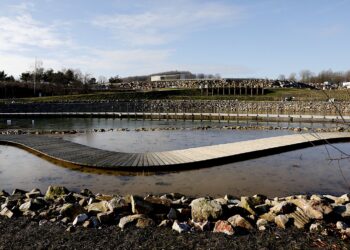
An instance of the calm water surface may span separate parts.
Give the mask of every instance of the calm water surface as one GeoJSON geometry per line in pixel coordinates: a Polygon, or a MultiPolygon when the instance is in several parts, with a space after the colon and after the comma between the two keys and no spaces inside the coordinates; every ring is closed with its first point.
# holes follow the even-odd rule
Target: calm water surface
{"type": "MultiPolygon", "coordinates": [[[[88,188],[95,192],[125,194],[132,193],[143,194],[152,193],[177,192],[192,195],[222,195],[227,193],[235,195],[248,195],[258,193],[263,193],[272,196],[288,195],[296,193],[324,193],[339,194],[350,191],[346,180],[350,180],[350,163],[348,159],[337,161],[330,161],[325,145],[256,159],[203,169],[179,172],[165,173],[140,173],[136,175],[113,172],[96,172],[85,169],[72,169],[61,167],[16,148],[5,146],[0,146],[0,188],[9,191],[14,188],[31,189],[35,187],[45,190],[50,184],[63,185],[70,189],[78,191],[83,188],[88,188]]],[[[253,131],[209,130],[205,131],[195,130],[180,130],[182,131],[126,132],[115,132],[79,134],[65,137],[65,139],[104,149],[129,152],[159,151],[208,145],[288,134],[290,131],[253,131]]],[[[340,153],[332,147],[326,146],[332,158],[340,158],[340,153]]],[[[334,144],[345,152],[350,152],[350,143],[334,144]]],[[[140,127],[138,123],[135,127],[140,127]]]]}

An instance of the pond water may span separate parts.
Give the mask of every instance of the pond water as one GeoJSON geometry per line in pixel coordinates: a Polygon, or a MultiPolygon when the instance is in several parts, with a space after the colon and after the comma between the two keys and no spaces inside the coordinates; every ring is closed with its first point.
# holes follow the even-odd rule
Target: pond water
{"type": "MultiPolygon", "coordinates": [[[[120,173],[112,171],[97,171],[90,169],[74,168],[67,168],[56,165],[20,149],[7,146],[0,146],[0,188],[10,191],[15,188],[30,189],[37,187],[45,191],[48,185],[63,185],[72,190],[78,191],[83,188],[88,188],[95,192],[115,194],[138,194],[143,195],[149,193],[179,192],[189,195],[208,195],[215,196],[227,194],[238,195],[249,195],[257,193],[262,193],[272,197],[300,193],[317,193],[340,194],[349,192],[350,172],[349,159],[328,161],[330,157],[338,159],[341,155],[336,149],[329,145],[309,148],[225,165],[202,169],[178,172],[136,173],[120,173]]],[[[65,139],[99,148],[118,151],[131,152],[160,151],[208,145],[288,134],[293,133],[289,131],[260,131],[250,130],[246,131],[226,130],[178,130],[174,131],[151,131],[139,132],[133,131],[127,132],[123,131],[100,133],[89,133],[64,136],[65,139]]],[[[344,151],[350,153],[350,143],[342,143],[333,145],[344,151]]],[[[160,123],[154,123],[148,121],[149,125],[159,127],[160,123]]],[[[183,125],[191,128],[192,122],[188,122],[183,125]]],[[[134,127],[146,127],[142,125],[134,123],[134,127]]],[[[94,127],[99,123],[92,122],[94,127]]],[[[48,125],[42,125],[46,129],[48,125]]]]}
{"type": "Polygon", "coordinates": [[[217,122],[219,121],[198,121],[168,120],[141,120],[109,118],[0,118],[0,129],[24,129],[47,130],[82,130],[97,129],[101,128],[105,129],[114,128],[126,128],[133,129],[142,127],[147,128],[178,127],[184,127],[188,128],[208,125],[213,126],[236,125],[247,126],[252,125],[269,126],[292,127],[324,128],[336,127],[340,124],[334,123],[314,123],[294,122],[296,123],[280,122],[244,121],[239,121],[239,123],[232,121],[229,123],[226,121],[217,122]]]}

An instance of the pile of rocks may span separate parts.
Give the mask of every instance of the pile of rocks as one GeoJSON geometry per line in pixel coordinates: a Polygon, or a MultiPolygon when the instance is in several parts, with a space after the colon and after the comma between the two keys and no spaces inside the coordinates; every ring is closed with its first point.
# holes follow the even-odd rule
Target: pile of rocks
{"type": "Polygon", "coordinates": [[[350,194],[346,194],[339,197],[328,195],[314,195],[310,196],[302,195],[270,199],[262,195],[256,195],[249,197],[243,197],[239,199],[229,195],[214,199],[209,197],[195,198],[173,193],[160,196],[149,195],[145,197],[130,195],[125,196],[94,194],[86,188],[79,193],[71,192],[64,187],[56,186],[50,186],[44,196],[37,188],[29,192],[17,189],[10,194],[4,191],[0,191],[0,216],[11,218],[25,216],[43,225],[49,222],[64,225],[67,231],[72,231],[77,227],[94,228],[115,225],[122,229],[134,224],[137,228],[156,227],[168,227],[180,233],[198,231],[210,231],[230,235],[246,233],[260,230],[261,231],[278,227],[282,229],[293,227],[325,235],[332,234],[338,234],[345,239],[350,237],[350,194]]]}

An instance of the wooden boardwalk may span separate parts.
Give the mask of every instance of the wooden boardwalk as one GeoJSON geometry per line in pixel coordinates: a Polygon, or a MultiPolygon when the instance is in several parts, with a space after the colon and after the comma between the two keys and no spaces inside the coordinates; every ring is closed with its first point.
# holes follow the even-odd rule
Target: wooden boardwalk
{"type": "Polygon", "coordinates": [[[71,164],[88,167],[131,171],[176,170],[208,167],[233,162],[255,158],[259,157],[322,144],[340,142],[350,142],[350,133],[310,133],[306,134],[297,134],[260,139],[231,143],[178,150],[159,152],[136,153],[116,152],[98,149],[57,138],[39,135],[0,135],[0,144],[15,146],[22,148],[50,160],[64,164],[71,164]]]}

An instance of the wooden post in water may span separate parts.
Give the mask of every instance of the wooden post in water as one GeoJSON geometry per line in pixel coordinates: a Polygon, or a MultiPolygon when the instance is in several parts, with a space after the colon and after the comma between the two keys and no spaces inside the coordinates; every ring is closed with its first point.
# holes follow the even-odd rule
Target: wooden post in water
{"type": "Polygon", "coordinates": [[[236,118],[237,126],[239,123],[239,108],[240,104],[238,103],[236,103],[236,118]]]}
{"type": "Polygon", "coordinates": [[[127,104],[127,119],[129,120],[130,119],[129,114],[129,101],[127,104]]]}

